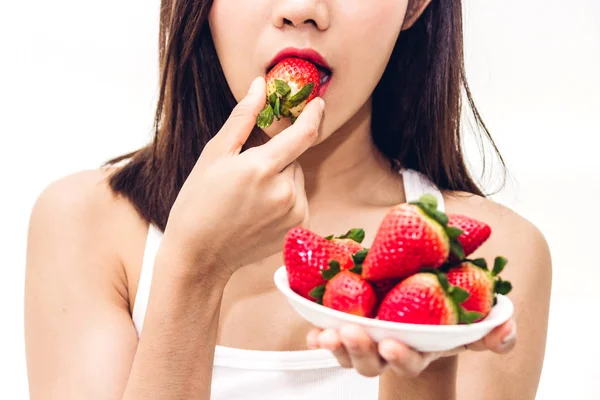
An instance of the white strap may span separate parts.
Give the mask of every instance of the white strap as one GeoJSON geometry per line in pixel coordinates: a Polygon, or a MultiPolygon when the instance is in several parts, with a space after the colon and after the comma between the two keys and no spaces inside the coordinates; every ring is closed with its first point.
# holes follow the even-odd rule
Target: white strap
{"type": "Polygon", "coordinates": [[[147,308],[154,266],[154,261],[162,236],[162,232],[153,224],[149,224],[148,232],[140,275],[139,282],[132,313],[132,318],[139,337],[141,333],[147,308]]]}
{"type": "Polygon", "coordinates": [[[441,191],[424,175],[416,170],[408,169],[402,169],[401,172],[403,177],[405,193],[407,202],[418,200],[423,195],[427,193],[431,194],[436,197],[438,204],[438,209],[443,212],[445,211],[445,206],[443,197],[441,191]]]}

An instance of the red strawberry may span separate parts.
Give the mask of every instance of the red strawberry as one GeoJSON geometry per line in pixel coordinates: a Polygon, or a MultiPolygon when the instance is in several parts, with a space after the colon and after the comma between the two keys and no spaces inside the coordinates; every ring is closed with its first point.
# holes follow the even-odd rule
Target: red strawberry
{"type": "MultiPolygon", "coordinates": [[[[463,248],[465,257],[470,255],[482,245],[491,236],[491,228],[487,224],[472,218],[463,215],[455,214],[448,214],[449,221],[448,225],[461,229],[463,232],[458,238],[458,240],[461,244],[463,248]]],[[[452,254],[449,259],[452,261],[458,261],[452,254]]]]}
{"type": "Polygon", "coordinates": [[[405,323],[433,325],[454,325],[460,322],[470,323],[481,315],[476,313],[468,313],[459,305],[468,297],[468,293],[459,288],[449,285],[445,276],[442,272],[432,270],[432,272],[422,272],[411,276],[401,282],[388,293],[379,308],[377,318],[381,320],[405,323]]]}
{"type": "Polygon", "coordinates": [[[365,233],[363,229],[352,229],[344,235],[336,237],[330,236],[326,237],[326,239],[330,240],[332,244],[332,250],[331,248],[330,258],[339,262],[341,270],[352,269],[355,265],[353,255],[364,249],[361,243],[364,239],[365,233]]]}
{"type": "Polygon", "coordinates": [[[288,232],[285,238],[283,253],[284,262],[288,276],[288,281],[291,289],[300,295],[310,300],[315,300],[309,296],[309,292],[317,286],[326,283],[321,275],[321,271],[325,269],[329,269],[329,257],[331,242],[311,231],[301,227],[295,227],[288,232]]]}
{"type": "Polygon", "coordinates": [[[447,226],[448,220],[445,214],[437,210],[437,201],[433,195],[424,195],[418,201],[397,205],[388,212],[381,223],[375,238],[362,267],[362,276],[368,280],[377,280],[403,278],[416,273],[423,268],[439,268],[447,259],[451,250],[462,258],[462,248],[456,237],[463,232],[456,228],[447,226]]]}
{"type": "Polygon", "coordinates": [[[386,279],[388,280],[374,281],[369,282],[373,287],[376,293],[377,297],[377,303],[378,305],[382,302],[385,297],[401,280],[395,279],[386,279]]]}
{"type": "Polygon", "coordinates": [[[466,261],[456,267],[451,268],[447,273],[447,277],[450,284],[457,286],[467,291],[470,295],[462,305],[466,310],[480,313],[483,315],[478,320],[485,318],[489,313],[495,302],[495,293],[508,294],[512,288],[511,282],[503,281],[498,275],[504,268],[507,262],[506,258],[500,257],[496,257],[493,271],[489,271],[485,259],[479,259],[466,261]]]}
{"type": "Polygon", "coordinates": [[[293,123],[302,111],[307,103],[311,101],[318,94],[320,85],[320,75],[316,66],[310,62],[301,58],[289,57],[276,64],[266,76],[267,92],[267,98],[266,105],[257,118],[257,125],[261,128],[265,128],[271,125],[275,117],[279,120],[282,117],[290,117],[293,123]]]}
{"type": "Polygon", "coordinates": [[[365,317],[372,317],[375,310],[376,298],[376,294],[372,286],[358,274],[348,271],[342,271],[333,277],[325,286],[322,304],[327,307],[347,313],[365,317]]]}

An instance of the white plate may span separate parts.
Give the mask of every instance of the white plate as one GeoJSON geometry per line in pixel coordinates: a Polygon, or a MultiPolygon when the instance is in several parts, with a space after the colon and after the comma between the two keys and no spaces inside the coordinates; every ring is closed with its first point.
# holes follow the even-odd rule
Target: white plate
{"type": "Polygon", "coordinates": [[[468,325],[449,325],[443,326],[400,323],[367,318],[341,312],[321,305],[304,298],[294,292],[289,286],[285,266],[281,266],[274,274],[274,280],[277,287],[286,297],[295,310],[304,318],[316,326],[325,329],[329,328],[338,329],[343,325],[350,323],[362,326],[374,341],[378,342],[386,338],[396,339],[417,350],[422,352],[445,351],[477,341],[482,338],[496,327],[507,321],[512,316],[514,308],[510,299],[502,295],[498,295],[497,303],[486,318],[479,322],[468,325]]]}

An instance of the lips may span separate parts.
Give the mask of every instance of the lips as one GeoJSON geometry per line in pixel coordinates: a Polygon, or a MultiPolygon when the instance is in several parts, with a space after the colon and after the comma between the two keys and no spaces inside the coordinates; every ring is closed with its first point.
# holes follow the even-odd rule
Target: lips
{"type": "Polygon", "coordinates": [[[309,48],[303,49],[293,48],[286,48],[277,53],[270,63],[267,69],[267,73],[278,63],[284,59],[290,57],[295,57],[304,59],[314,64],[318,69],[320,77],[320,85],[319,96],[323,95],[331,79],[333,72],[331,68],[323,56],[315,50],[309,48]]]}

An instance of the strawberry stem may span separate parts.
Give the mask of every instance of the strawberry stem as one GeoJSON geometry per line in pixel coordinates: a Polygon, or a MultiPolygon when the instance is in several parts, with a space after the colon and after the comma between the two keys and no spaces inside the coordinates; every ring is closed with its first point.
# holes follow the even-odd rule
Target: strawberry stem
{"type": "Polygon", "coordinates": [[[341,271],[341,267],[339,262],[335,260],[330,260],[328,264],[330,268],[321,270],[321,274],[323,278],[327,281],[331,280],[331,279],[341,271]]]}
{"type": "Polygon", "coordinates": [[[260,128],[266,128],[270,126],[273,122],[274,118],[274,111],[270,104],[269,104],[258,114],[257,119],[257,126],[260,128]]]}
{"type": "Polygon", "coordinates": [[[364,239],[365,235],[365,231],[362,229],[358,228],[354,228],[349,230],[346,234],[336,237],[339,239],[351,239],[357,242],[357,243],[361,243],[364,239]]]}
{"type": "Polygon", "coordinates": [[[452,301],[457,311],[459,324],[471,324],[483,316],[483,314],[476,312],[470,312],[464,309],[462,305],[469,297],[470,293],[462,288],[450,284],[445,273],[437,269],[426,268],[421,270],[421,272],[432,273],[437,276],[439,282],[444,291],[445,291],[452,301]]]}
{"type": "Polygon", "coordinates": [[[290,98],[287,102],[287,104],[289,108],[293,108],[299,105],[303,102],[309,97],[312,92],[314,85],[315,84],[311,82],[304,86],[300,91],[290,98]]]}
{"type": "Polygon", "coordinates": [[[316,287],[309,292],[309,296],[313,297],[316,301],[318,304],[322,304],[326,286],[327,285],[323,284],[316,287]]]}
{"type": "Polygon", "coordinates": [[[452,226],[448,226],[449,218],[444,212],[437,210],[438,201],[432,194],[425,194],[416,201],[413,201],[409,203],[417,206],[428,216],[442,226],[449,240],[450,248],[451,253],[458,259],[461,260],[465,258],[464,250],[461,244],[458,240],[458,238],[464,231],[460,229],[452,226]]]}
{"type": "Polygon", "coordinates": [[[508,262],[508,261],[505,257],[499,256],[495,258],[494,266],[492,272],[492,276],[496,276],[502,272],[508,262]]]}

